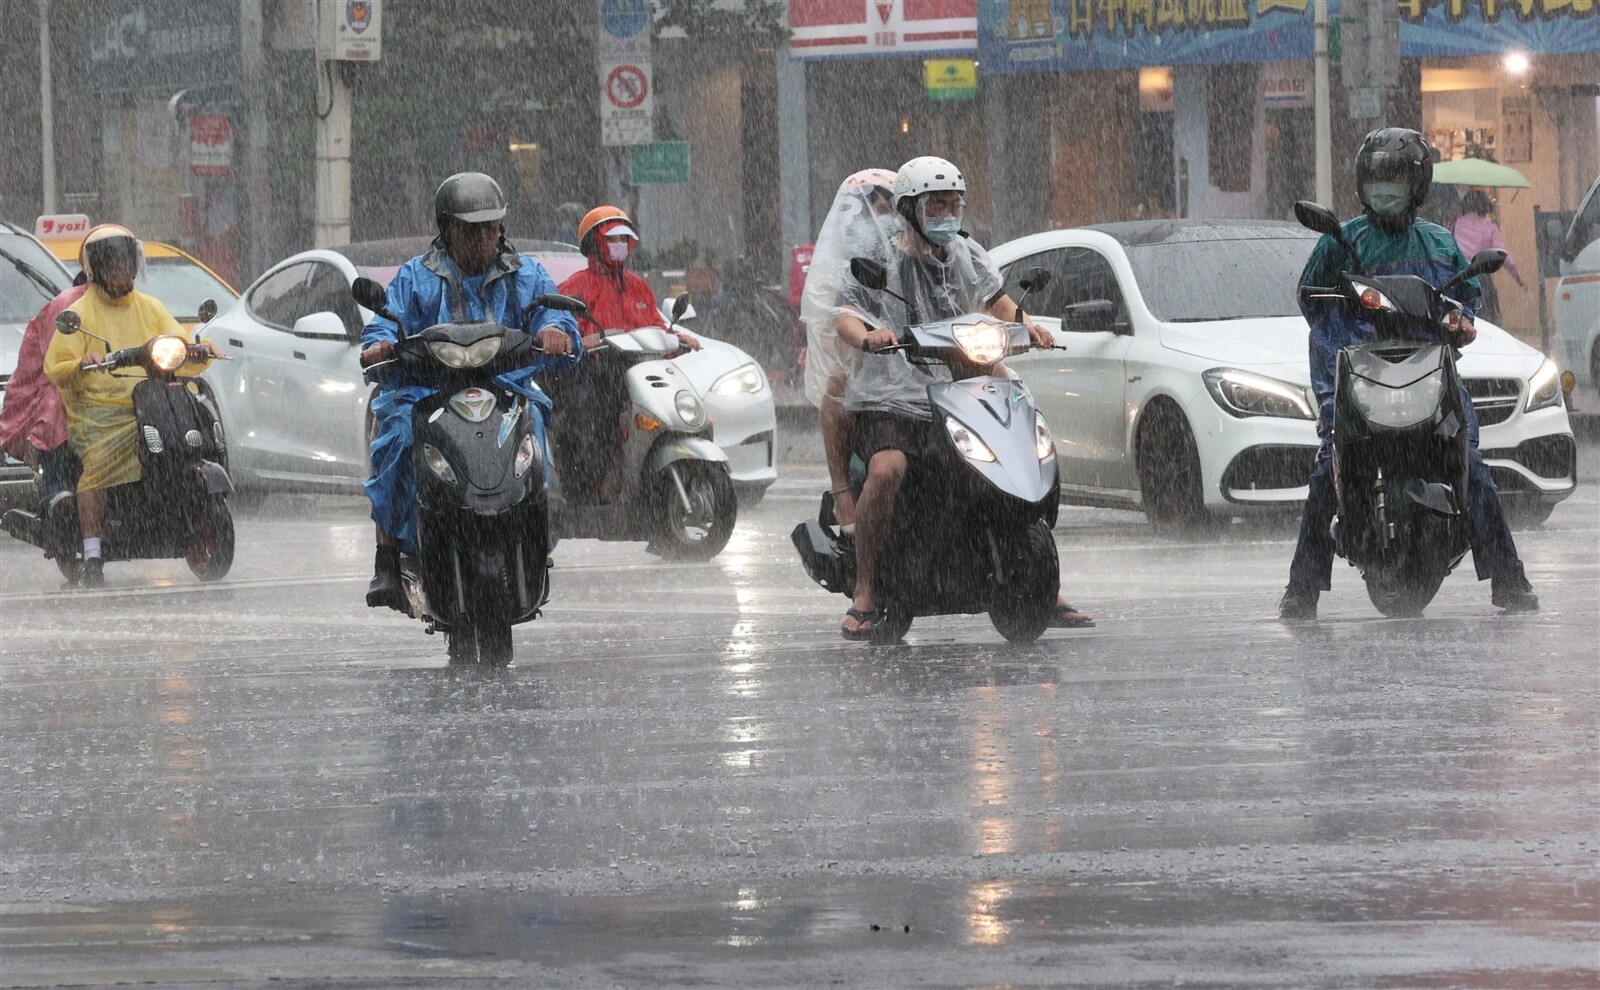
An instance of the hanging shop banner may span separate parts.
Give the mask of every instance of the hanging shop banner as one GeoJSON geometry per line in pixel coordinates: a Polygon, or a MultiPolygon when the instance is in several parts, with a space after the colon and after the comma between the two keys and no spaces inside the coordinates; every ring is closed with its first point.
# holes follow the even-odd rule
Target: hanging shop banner
{"type": "MultiPolygon", "coordinates": [[[[1311,0],[978,0],[979,56],[984,74],[1133,68],[1142,66],[1309,60],[1312,52],[1313,30],[1311,0]]],[[[1512,49],[1534,54],[1600,52],[1600,0],[1382,0],[1395,3],[1400,23],[1402,54],[1408,57],[1502,55],[1512,49]]],[[[1341,0],[1330,0],[1330,17],[1338,16],[1341,0]]]]}
{"type": "Polygon", "coordinates": [[[969,52],[977,47],[977,0],[796,0],[789,4],[790,54],[797,59],[860,57],[948,52],[969,52]]]}
{"type": "Polygon", "coordinates": [[[239,3],[229,3],[168,0],[116,0],[108,5],[84,6],[76,10],[84,25],[83,49],[85,64],[76,81],[84,90],[96,92],[158,88],[172,89],[237,80],[239,71],[239,3]]]}
{"type": "Polygon", "coordinates": [[[195,113],[190,119],[190,161],[192,173],[197,176],[208,177],[230,176],[233,153],[232,137],[228,116],[195,113]]]}

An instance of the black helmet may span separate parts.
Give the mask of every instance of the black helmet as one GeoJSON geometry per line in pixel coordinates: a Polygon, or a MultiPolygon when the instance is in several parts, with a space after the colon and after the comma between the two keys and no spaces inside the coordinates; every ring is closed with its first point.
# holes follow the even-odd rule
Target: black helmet
{"type": "Polygon", "coordinates": [[[1364,139],[1355,160],[1355,174],[1358,196],[1371,217],[1378,222],[1408,225],[1425,200],[1431,185],[1435,152],[1420,132],[1408,128],[1388,127],[1371,131],[1364,139]],[[1392,183],[1404,188],[1398,192],[1404,197],[1404,207],[1397,211],[1386,211],[1374,205],[1370,185],[1392,183]]]}
{"type": "Polygon", "coordinates": [[[452,175],[443,181],[436,192],[435,199],[436,219],[442,232],[446,220],[453,220],[464,223],[479,223],[503,219],[507,212],[506,200],[498,183],[488,175],[476,172],[465,172],[452,175]]]}

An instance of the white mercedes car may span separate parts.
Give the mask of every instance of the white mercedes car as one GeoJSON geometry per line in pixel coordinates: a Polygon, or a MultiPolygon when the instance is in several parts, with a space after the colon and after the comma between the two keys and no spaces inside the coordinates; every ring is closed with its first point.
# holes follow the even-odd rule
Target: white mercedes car
{"type": "MultiPolygon", "coordinates": [[[[318,492],[356,492],[369,473],[367,404],[372,390],[363,380],[359,360],[361,329],[372,315],[351,300],[350,285],[360,275],[387,285],[402,264],[427,249],[426,238],[404,238],[302,252],[272,267],[245,290],[237,302],[212,322],[202,335],[216,342],[232,360],[213,363],[200,380],[217,402],[227,439],[229,470],[239,489],[318,492]]],[[[729,344],[699,334],[705,347],[675,359],[702,394],[713,424],[712,439],[726,451],[734,484],[745,500],[758,499],[775,479],[775,403],[764,372],[747,353],[729,344]]],[[[557,283],[582,268],[586,260],[567,245],[535,242],[527,253],[543,264],[557,283]]]]}
{"type": "MultiPolygon", "coordinates": [[[[1007,360],[1029,385],[1058,442],[1064,502],[1141,509],[1162,529],[1203,529],[1235,515],[1298,506],[1304,499],[1318,444],[1308,362],[1308,328],[1295,303],[1295,286],[1318,235],[1289,222],[1245,220],[1169,220],[1118,223],[1040,233],[1008,242],[990,251],[1014,300],[1026,270],[1043,266],[1054,278],[1023,307],[1052,332],[1061,350],[1037,351],[1007,360]]],[[[1513,523],[1539,522],[1574,489],[1576,448],[1554,362],[1497,327],[1480,321],[1477,341],[1464,349],[1458,365],[1482,426],[1480,446],[1513,523]]]]}

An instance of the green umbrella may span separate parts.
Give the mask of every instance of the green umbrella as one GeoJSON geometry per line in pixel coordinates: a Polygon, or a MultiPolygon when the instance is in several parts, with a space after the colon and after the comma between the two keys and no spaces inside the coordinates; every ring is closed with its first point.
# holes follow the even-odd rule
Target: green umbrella
{"type": "Polygon", "coordinates": [[[1521,173],[1511,167],[1480,159],[1469,157],[1435,164],[1433,171],[1433,181],[1437,183],[1468,186],[1492,187],[1530,188],[1530,183],[1521,173]]]}

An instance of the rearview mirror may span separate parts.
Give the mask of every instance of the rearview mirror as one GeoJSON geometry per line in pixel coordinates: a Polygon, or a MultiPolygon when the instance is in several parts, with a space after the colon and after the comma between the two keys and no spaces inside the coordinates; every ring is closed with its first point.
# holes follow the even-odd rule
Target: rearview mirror
{"type": "Polygon", "coordinates": [[[684,318],[690,308],[690,295],[687,291],[679,295],[674,302],[671,311],[671,319],[675,323],[684,318]]]}
{"type": "Polygon", "coordinates": [[[1440,287],[1440,293],[1446,293],[1454,286],[1469,279],[1498,271],[1507,261],[1507,251],[1490,248],[1477,253],[1466,268],[1449,279],[1440,287]]]}
{"type": "Polygon", "coordinates": [[[198,320],[202,323],[209,323],[216,315],[218,311],[218,303],[213,299],[208,298],[201,303],[198,310],[198,320]]]}
{"type": "Polygon", "coordinates": [[[81,331],[81,317],[77,313],[70,310],[64,310],[55,317],[55,326],[56,332],[69,336],[81,331]]]}
{"type": "Polygon", "coordinates": [[[352,282],[351,291],[353,299],[364,308],[370,311],[379,312],[385,308],[387,299],[385,289],[374,280],[364,277],[358,277],[352,282]]]}
{"type": "Polygon", "coordinates": [[[1065,306],[1061,319],[1061,329],[1071,332],[1115,332],[1115,306],[1110,300],[1096,299],[1065,306]]]}
{"type": "Polygon", "coordinates": [[[875,290],[882,290],[887,286],[888,274],[885,266],[880,263],[865,258],[857,257],[850,261],[850,270],[853,278],[864,287],[875,290]]]}
{"type": "Polygon", "coordinates": [[[1304,227],[1332,238],[1343,247],[1351,259],[1353,272],[1359,273],[1362,269],[1359,257],[1354,247],[1345,236],[1336,215],[1328,208],[1311,201],[1302,200],[1295,203],[1293,209],[1296,220],[1304,227]]]}
{"type": "Polygon", "coordinates": [[[1050,271],[1042,267],[1032,267],[1025,272],[1022,279],[1018,282],[1020,288],[1026,293],[1042,290],[1048,286],[1053,277],[1050,271]]]}
{"type": "Polygon", "coordinates": [[[572,296],[552,293],[539,296],[533,302],[531,308],[546,308],[581,314],[587,313],[588,307],[584,301],[572,296]]]}

